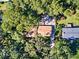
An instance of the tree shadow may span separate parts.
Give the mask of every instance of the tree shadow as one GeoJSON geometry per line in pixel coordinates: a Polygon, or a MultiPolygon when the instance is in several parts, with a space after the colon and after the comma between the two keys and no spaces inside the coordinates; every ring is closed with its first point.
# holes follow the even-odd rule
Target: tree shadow
{"type": "Polygon", "coordinates": [[[72,55],[76,55],[77,53],[78,48],[79,50],[79,41],[77,40],[67,40],[70,41],[68,43],[69,49],[70,47],[70,52],[72,55]]]}
{"type": "Polygon", "coordinates": [[[63,20],[67,18],[63,13],[58,13],[60,14],[56,15],[56,19],[59,20],[63,20]]]}
{"type": "Polygon", "coordinates": [[[65,0],[60,0],[59,2],[60,6],[62,6],[65,10],[68,9],[75,10],[77,6],[75,5],[77,4],[73,3],[73,1],[70,1],[69,3],[65,0]]]}

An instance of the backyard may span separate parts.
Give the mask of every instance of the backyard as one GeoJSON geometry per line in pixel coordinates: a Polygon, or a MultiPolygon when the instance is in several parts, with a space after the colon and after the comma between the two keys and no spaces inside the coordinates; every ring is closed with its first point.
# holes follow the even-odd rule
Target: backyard
{"type": "Polygon", "coordinates": [[[69,23],[73,23],[74,25],[79,26],[79,12],[78,12],[74,15],[68,16],[67,19],[61,20],[56,21],[59,23],[57,24],[65,24],[65,25],[69,23]]]}

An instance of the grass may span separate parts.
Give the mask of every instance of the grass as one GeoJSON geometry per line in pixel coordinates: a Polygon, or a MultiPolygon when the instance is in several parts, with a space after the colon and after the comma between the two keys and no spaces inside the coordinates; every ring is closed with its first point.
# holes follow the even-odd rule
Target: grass
{"type": "Polygon", "coordinates": [[[65,25],[69,23],[73,23],[75,25],[79,25],[79,16],[77,16],[78,12],[77,14],[67,17],[68,18],[64,20],[60,20],[59,19],[58,24],[65,24],[65,25]]]}
{"type": "Polygon", "coordinates": [[[3,4],[0,3],[0,10],[6,10],[6,4],[5,3],[3,4]]]}
{"type": "Polygon", "coordinates": [[[78,50],[77,54],[70,59],[79,59],[79,50],[78,50]]]}

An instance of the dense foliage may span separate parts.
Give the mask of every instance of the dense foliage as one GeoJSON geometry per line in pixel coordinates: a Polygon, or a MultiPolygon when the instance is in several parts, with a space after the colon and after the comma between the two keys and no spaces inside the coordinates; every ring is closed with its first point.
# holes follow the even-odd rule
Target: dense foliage
{"type": "Polygon", "coordinates": [[[72,21],[74,20],[78,22],[79,25],[79,1],[77,0],[12,0],[14,1],[6,2],[5,3],[6,7],[5,9],[7,10],[3,11],[2,23],[1,26],[2,31],[0,32],[2,37],[1,39],[0,37],[0,59],[78,59],[79,53],[79,40],[74,40],[76,41],[72,42],[68,40],[64,40],[59,38],[61,29],[62,28],[60,24],[62,24],[60,23],[62,22],[58,23],[56,30],[56,31],[55,47],[54,48],[50,48],[50,38],[48,37],[39,37],[31,38],[27,38],[24,36],[23,35],[23,31],[29,31],[32,26],[34,25],[38,25],[38,23],[40,19],[40,15],[46,13],[48,13],[48,15],[53,16],[55,17],[58,22],[59,22],[60,19],[62,19],[62,15],[65,16],[65,19],[72,19],[69,21],[73,20],[72,21]],[[75,16],[74,17],[74,18],[71,17],[75,16]],[[69,18],[70,17],[72,18],[69,18]]]}

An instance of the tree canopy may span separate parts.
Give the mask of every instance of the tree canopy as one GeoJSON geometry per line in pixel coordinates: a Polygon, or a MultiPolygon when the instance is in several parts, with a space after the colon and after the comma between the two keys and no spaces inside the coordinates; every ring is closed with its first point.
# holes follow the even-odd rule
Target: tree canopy
{"type": "MultiPolygon", "coordinates": [[[[2,33],[2,39],[0,39],[0,59],[73,59],[74,56],[74,59],[78,59],[77,58],[79,55],[79,40],[76,40],[72,43],[68,40],[61,39],[58,37],[60,33],[62,26],[61,28],[61,23],[64,23],[62,22],[57,19],[61,19],[63,17],[60,15],[63,15],[67,18],[64,18],[73,22],[75,21],[75,23],[79,24],[79,1],[77,0],[11,0],[13,1],[6,2],[3,4],[7,6],[6,7],[5,10],[2,10],[3,14],[2,12],[2,21],[0,25],[0,27],[2,30],[1,35],[2,33]],[[51,16],[54,16],[56,19],[58,23],[57,27],[56,28],[56,36],[57,38],[55,40],[55,46],[54,48],[50,48],[50,37],[40,37],[38,36],[34,38],[27,38],[24,36],[23,35],[23,31],[27,31],[26,32],[30,31],[31,27],[35,26],[33,25],[38,25],[38,24],[40,20],[40,16],[41,14],[45,14],[46,13],[51,16]]],[[[2,6],[0,3],[0,7],[2,6]]],[[[64,21],[65,24],[66,22],[64,21]]]]}

